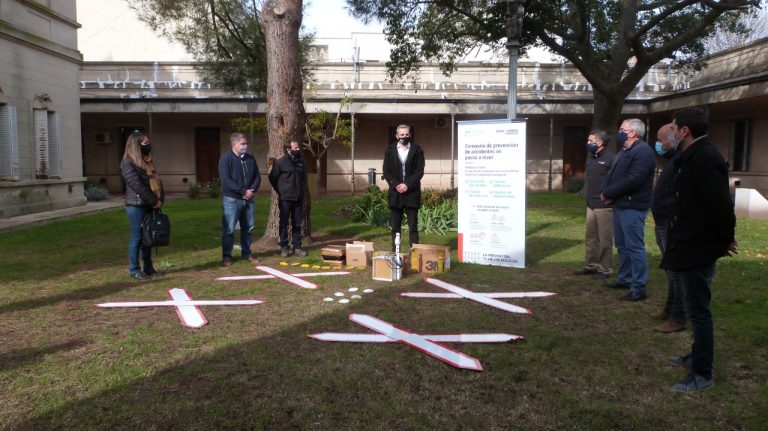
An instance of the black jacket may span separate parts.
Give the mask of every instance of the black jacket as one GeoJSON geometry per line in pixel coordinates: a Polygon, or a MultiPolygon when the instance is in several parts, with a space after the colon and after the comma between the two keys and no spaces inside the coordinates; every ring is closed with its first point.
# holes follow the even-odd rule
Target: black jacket
{"type": "Polygon", "coordinates": [[[673,160],[673,217],[669,224],[667,248],[663,256],[661,267],[670,270],[688,270],[715,263],[717,259],[727,254],[728,247],[734,241],[736,220],[734,212],[734,205],[730,195],[728,179],[728,169],[722,157],[705,136],[693,144],[673,160]]]}
{"type": "Polygon", "coordinates": [[[306,184],[306,169],[304,161],[301,155],[295,157],[288,155],[287,154],[275,161],[269,173],[269,181],[273,188],[278,194],[279,200],[294,201],[302,201],[306,184]]]}
{"type": "Polygon", "coordinates": [[[673,215],[673,161],[680,153],[676,151],[672,151],[672,153],[663,157],[667,157],[666,164],[658,178],[653,193],[651,210],[656,225],[663,226],[667,226],[673,215]]]}
{"type": "Polygon", "coordinates": [[[596,154],[589,153],[586,164],[586,188],[587,206],[592,209],[609,208],[610,206],[603,203],[600,199],[600,195],[601,189],[605,176],[612,166],[614,155],[607,147],[603,147],[603,150],[596,154]]]}
{"type": "Polygon", "coordinates": [[[254,157],[247,153],[241,158],[230,150],[220,157],[218,168],[221,181],[222,195],[237,198],[241,198],[246,194],[246,190],[258,191],[260,185],[261,179],[258,167],[254,157]]]}
{"type": "Polygon", "coordinates": [[[149,208],[154,207],[159,201],[164,202],[164,191],[161,183],[160,185],[161,195],[159,199],[151,189],[148,172],[138,167],[129,159],[123,159],[121,163],[121,172],[125,185],[125,206],[135,206],[149,208]]]}
{"type": "Polygon", "coordinates": [[[615,208],[646,210],[650,208],[651,204],[654,174],[656,163],[655,153],[645,141],[639,140],[627,149],[622,149],[614,159],[613,166],[605,178],[602,191],[605,197],[613,200],[612,206],[615,208]]]}
{"type": "Polygon", "coordinates": [[[410,144],[410,148],[405,163],[405,173],[403,176],[403,166],[398,155],[397,143],[393,143],[385,152],[383,164],[383,176],[389,186],[388,199],[388,205],[392,208],[400,208],[404,207],[415,208],[420,208],[421,204],[421,188],[420,181],[424,174],[425,161],[424,154],[420,146],[413,143],[410,144]],[[404,193],[398,193],[396,188],[400,183],[405,183],[409,189],[404,193]]]}

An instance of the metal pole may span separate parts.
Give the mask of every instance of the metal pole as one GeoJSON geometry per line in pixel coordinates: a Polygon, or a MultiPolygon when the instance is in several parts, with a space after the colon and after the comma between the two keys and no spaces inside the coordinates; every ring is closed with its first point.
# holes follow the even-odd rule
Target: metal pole
{"type": "Polygon", "coordinates": [[[553,172],[553,152],[554,130],[554,116],[550,114],[550,120],[549,143],[549,161],[548,184],[548,192],[552,192],[553,172]]]}
{"type": "Polygon", "coordinates": [[[351,115],[351,180],[352,194],[354,195],[356,192],[355,167],[355,113],[353,112],[349,115],[351,115]]]}
{"type": "Polygon", "coordinates": [[[521,34],[524,11],[524,0],[505,0],[507,4],[506,15],[507,41],[506,46],[508,50],[509,60],[508,91],[508,97],[507,104],[508,108],[507,115],[507,119],[516,119],[517,103],[516,104],[517,92],[517,67],[520,44],[519,39],[521,34]]]}
{"type": "Polygon", "coordinates": [[[455,147],[455,113],[451,113],[451,155],[450,166],[451,164],[450,171],[450,188],[453,189],[455,188],[454,181],[454,169],[455,147]]]}
{"type": "Polygon", "coordinates": [[[509,54],[509,63],[508,86],[509,86],[507,103],[508,107],[507,116],[508,119],[515,119],[517,107],[516,106],[517,74],[517,66],[518,48],[510,46],[512,44],[508,44],[509,54]]]}

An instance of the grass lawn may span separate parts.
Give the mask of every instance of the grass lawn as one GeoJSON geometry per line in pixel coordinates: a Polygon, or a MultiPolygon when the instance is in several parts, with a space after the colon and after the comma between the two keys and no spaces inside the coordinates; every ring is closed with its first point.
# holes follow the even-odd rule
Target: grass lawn
{"type": "MultiPolygon", "coordinates": [[[[767,284],[768,222],[738,219],[739,256],[721,259],[713,286],[716,352],[714,389],[690,396],[673,393],[669,387],[683,378],[686,372],[665,363],[665,357],[688,352],[691,331],[666,335],[653,333],[653,314],[661,309],[666,296],[666,279],[661,270],[650,217],[645,230],[650,270],[649,300],[638,304],[617,301],[621,293],[603,288],[600,282],[570,275],[583,263],[583,202],[576,194],[529,194],[528,198],[527,239],[528,269],[512,269],[455,263],[456,236],[422,235],[422,242],[452,245],[452,270],[440,278],[480,292],[538,290],[557,292],[555,297],[505,300],[532,309],[533,315],[510,314],[469,301],[404,298],[396,294],[406,291],[438,292],[413,273],[395,284],[371,280],[369,271],[356,271],[350,276],[314,278],[320,287],[312,292],[275,280],[217,282],[215,277],[261,273],[241,260],[228,268],[220,266],[220,202],[212,199],[170,201],[166,210],[173,222],[172,246],[161,249],[155,265],[165,266],[166,276],[146,284],[128,278],[126,253],[128,226],[124,210],[116,210],[0,233],[0,429],[488,429],[767,429],[768,425],[768,294],[767,284]],[[351,312],[370,314],[418,333],[509,332],[526,338],[509,344],[451,344],[482,361],[484,372],[461,371],[401,344],[325,343],[308,338],[307,333],[326,332],[371,332],[347,319],[351,312]],[[92,305],[108,301],[166,300],[166,289],[186,288],[195,299],[261,299],[267,303],[251,307],[201,307],[210,324],[198,330],[182,327],[172,308],[102,310],[92,305]],[[353,287],[375,290],[347,304],[323,302],[324,298],[353,287]]],[[[388,249],[388,231],[350,222],[334,213],[349,197],[327,197],[313,204],[313,225],[320,240],[355,237],[375,241],[377,249],[388,249]]],[[[257,226],[264,225],[267,196],[258,197],[257,226]]],[[[279,268],[280,257],[273,253],[260,256],[266,264],[279,268]]],[[[319,263],[319,251],[313,247],[306,263],[319,263]]]]}

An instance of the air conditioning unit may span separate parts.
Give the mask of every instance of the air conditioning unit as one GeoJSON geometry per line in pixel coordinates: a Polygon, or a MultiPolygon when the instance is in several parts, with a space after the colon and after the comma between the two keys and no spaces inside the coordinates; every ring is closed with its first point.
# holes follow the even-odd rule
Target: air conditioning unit
{"type": "Polygon", "coordinates": [[[94,135],[94,139],[96,143],[101,145],[110,144],[112,141],[111,137],[111,133],[108,131],[97,131],[94,135]]]}
{"type": "Polygon", "coordinates": [[[440,128],[438,129],[446,128],[450,127],[450,120],[446,117],[436,117],[435,120],[435,128],[440,128]]]}

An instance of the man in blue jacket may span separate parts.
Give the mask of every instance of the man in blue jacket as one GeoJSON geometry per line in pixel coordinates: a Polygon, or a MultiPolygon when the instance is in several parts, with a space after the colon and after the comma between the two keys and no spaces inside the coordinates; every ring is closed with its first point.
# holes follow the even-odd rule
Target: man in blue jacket
{"type": "Polygon", "coordinates": [[[647,298],[646,287],[648,276],[647,256],[645,251],[644,232],[645,220],[651,204],[654,173],[656,163],[654,150],[642,139],[645,134],[645,125],[640,119],[628,119],[623,121],[617,136],[617,143],[621,148],[615,159],[612,167],[606,176],[601,193],[602,202],[613,206],[614,240],[619,255],[619,267],[616,282],[606,284],[606,288],[629,289],[629,293],[619,298],[624,301],[641,301],[647,298]]]}
{"type": "Polygon", "coordinates": [[[251,261],[251,247],[252,231],[254,227],[254,196],[260,185],[261,180],[259,170],[255,158],[247,152],[247,139],[242,133],[234,133],[230,136],[231,150],[221,156],[218,167],[222,190],[222,206],[223,212],[222,223],[223,227],[222,238],[222,249],[223,265],[228,266],[232,264],[232,253],[234,241],[234,231],[238,220],[240,225],[240,232],[241,255],[244,260],[251,261]]]}

